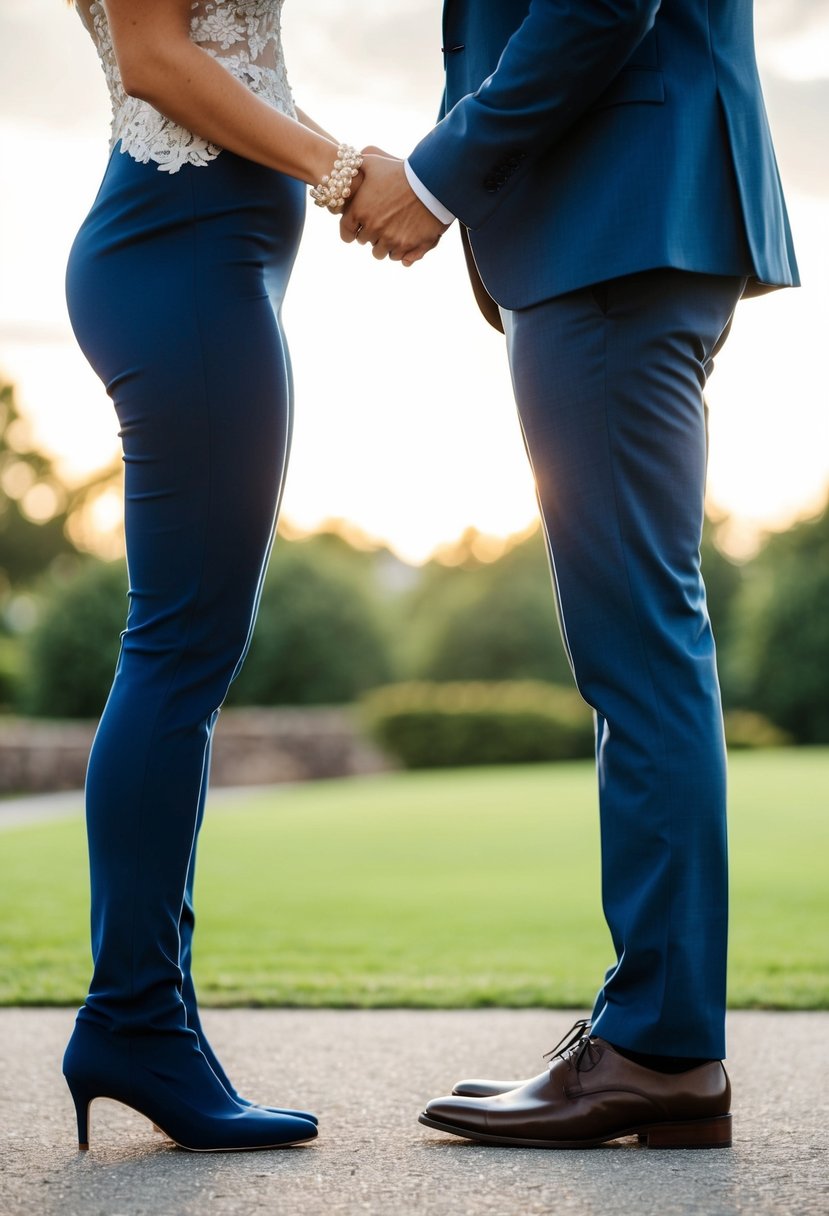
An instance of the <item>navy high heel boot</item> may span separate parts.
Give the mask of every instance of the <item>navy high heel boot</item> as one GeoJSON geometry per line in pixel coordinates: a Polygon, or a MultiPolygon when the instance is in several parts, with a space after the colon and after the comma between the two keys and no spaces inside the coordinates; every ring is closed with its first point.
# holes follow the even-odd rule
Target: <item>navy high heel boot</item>
{"type": "MultiPolygon", "coordinates": [[[[89,996],[79,1012],[62,1068],[76,1106],[80,1148],[88,1146],[88,1106],[97,1097],[113,1098],[141,1112],[179,1146],[194,1151],[228,1151],[278,1147],[310,1141],[317,1136],[316,1121],[241,1104],[228,1093],[201,1049],[196,1032],[188,1027],[181,989],[179,922],[193,849],[196,816],[169,813],[172,768],[160,768],[157,789],[118,783],[119,757],[106,741],[111,719],[118,712],[118,699],[111,698],[93,747],[87,791],[87,810],[91,874],[94,971],[89,996]],[[112,814],[111,790],[120,784],[120,815],[112,814]]],[[[210,723],[207,719],[195,733],[201,745],[201,766],[210,723]]]]}
{"type": "MultiPolygon", "coordinates": [[[[240,1095],[227,1075],[211,1046],[201,1022],[192,974],[192,943],[195,926],[194,893],[195,868],[198,837],[203,819],[211,752],[213,719],[211,730],[211,741],[206,758],[205,772],[200,799],[195,838],[189,866],[187,882],[179,925],[180,945],[180,965],[182,973],[182,996],[185,1006],[188,1027],[196,1033],[200,1047],[214,1073],[228,1094],[242,1107],[253,1107],[258,1106],[240,1095]]],[[[273,1113],[283,1114],[306,1120],[316,1125],[318,1121],[316,1116],[309,1112],[280,1107],[262,1106],[260,1108],[273,1113]]]]}
{"type": "Polygon", "coordinates": [[[317,1126],[308,1120],[237,1105],[228,1095],[207,1062],[192,1031],[123,1035],[79,1019],[64,1055],[63,1069],[77,1112],[79,1149],[89,1147],[89,1105],[98,1097],[112,1098],[142,1113],[180,1147],[193,1151],[233,1151],[282,1147],[315,1139],[317,1126]]]}
{"type": "Polygon", "coordinates": [[[196,1032],[188,1026],[182,991],[180,921],[192,856],[201,781],[213,715],[188,723],[177,699],[160,698],[157,715],[136,715],[128,690],[120,687],[127,655],[123,651],[115,683],[93,746],[87,784],[87,809],[92,905],[93,979],[64,1058],[64,1072],[76,1106],[80,1145],[88,1144],[88,1105],[97,1097],[111,1097],[141,1112],[178,1145],[194,1151],[226,1151],[278,1147],[312,1140],[318,1135],[315,1121],[240,1104],[228,1093],[201,1050],[196,1032]],[[129,749],[113,746],[112,732],[119,742],[127,736],[122,714],[130,723],[129,749]]]}

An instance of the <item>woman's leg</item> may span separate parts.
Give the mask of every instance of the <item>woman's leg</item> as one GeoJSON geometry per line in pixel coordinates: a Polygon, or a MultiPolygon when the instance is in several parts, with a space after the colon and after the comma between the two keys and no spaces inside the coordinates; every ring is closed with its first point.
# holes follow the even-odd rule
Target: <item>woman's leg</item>
{"type": "MultiPolygon", "coordinates": [[[[211,1068],[229,1095],[242,1105],[254,1105],[240,1096],[213,1050],[202,1025],[192,972],[193,942],[196,921],[194,888],[199,834],[203,821],[209,782],[213,732],[219,716],[216,710],[210,721],[204,767],[200,791],[193,843],[179,925],[180,949],[179,963],[182,975],[182,995],[186,1012],[187,1026],[198,1035],[200,1047],[211,1068]]],[[[288,352],[285,346],[288,399],[289,407],[288,413],[289,427],[293,414],[293,382],[288,352]]],[[[316,1116],[308,1112],[279,1107],[267,1107],[266,1109],[298,1116],[316,1123],[316,1116]]],[[[246,654],[247,647],[233,675],[237,675],[246,654]]],[[[261,592],[257,595],[256,608],[261,597],[261,592]]]]}
{"type": "MultiPolygon", "coordinates": [[[[99,1028],[115,1053],[108,1072],[123,1068],[122,1085],[142,1095],[143,1109],[155,1099],[147,1061],[164,1059],[169,1070],[186,1060],[172,1088],[199,1112],[245,1115],[217,1082],[187,1025],[181,988],[179,925],[195,836],[212,724],[248,644],[270,547],[288,452],[290,401],[282,337],[262,273],[261,249],[241,218],[198,192],[221,190],[223,177],[194,171],[171,187],[146,177],[145,170],[121,156],[118,172],[133,176],[123,197],[134,210],[129,231],[124,210],[117,208],[116,240],[93,217],[69,275],[73,319],[90,358],[105,380],[120,420],[125,464],[125,521],[131,604],[112,689],[92,747],[87,782],[94,974],[67,1057],[67,1076],[102,1083],[94,1056],[103,1057],[99,1028]],[[136,190],[144,183],[154,194],[142,200],[136,190]]],[[[237,1124],[241,1138],[273,1139],[295,1130],[289,1121],[261,1115],[237,1124]]],[[[161,1126],[187,1118],[168,1104],[157,1121],[161,1126]]]]}
{"type": "Polygon", "coordinates": [[[131,606],[114,684],[92,748],[87,785],[95,969],[85,1014],[120,1029],[179,1025],[182,1017],[178,927],[197,821],[211,725],[247,644],[272,535],[287,451],[288,407],[284,358],[269,302],[192,298],[160,302],[142,326],[141,345],[151,358],[122,377],[112,393],[121,423],[126,467],[126,526],[131,606]]]}

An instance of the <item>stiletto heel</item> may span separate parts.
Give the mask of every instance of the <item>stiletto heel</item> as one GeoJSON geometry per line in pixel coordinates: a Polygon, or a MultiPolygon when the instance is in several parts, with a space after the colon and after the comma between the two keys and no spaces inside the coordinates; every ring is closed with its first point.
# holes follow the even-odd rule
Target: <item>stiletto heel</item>
{"type": "Polygon", "coordinates": [[[95,1095],[82,1082],[66,1077],[67,1084],[75,1106],[78,1132],[78,1147],[81,1152],[89,1149],[89,1107],[95,1095]]]}

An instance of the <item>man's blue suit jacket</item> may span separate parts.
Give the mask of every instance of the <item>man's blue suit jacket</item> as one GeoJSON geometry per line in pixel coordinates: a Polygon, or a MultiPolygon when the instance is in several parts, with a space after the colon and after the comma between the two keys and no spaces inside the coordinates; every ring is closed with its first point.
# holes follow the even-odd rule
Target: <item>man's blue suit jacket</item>
{"type": "Polygon", "coordinates": [[[447,79],[442,119],[411,154],[410,164],[425,186],[467,226],[478,269],[490,296],[507,309],[518,309],[605,279],[664,266],[719,275],[748,276],[747,294],[798,282],[798,272],[755,60],[752,0],[445,0],[444,45],[447,79]]]}

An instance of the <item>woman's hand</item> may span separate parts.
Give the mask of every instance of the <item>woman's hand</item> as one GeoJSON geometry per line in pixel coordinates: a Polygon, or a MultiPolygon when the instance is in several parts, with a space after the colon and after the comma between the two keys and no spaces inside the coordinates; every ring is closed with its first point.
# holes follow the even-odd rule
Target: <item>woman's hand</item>
{"type": "MultiPolygon", "coordinates": [[[[331,212],[339,219],[344,216],[352,205],[359,190],[365,181],[365,175],[361,168],[352,180],[350,197],[343,208],[337,211],[331,212]]],[[[391,160],[395,159],[392,155],[374,146],[368,146],[362,149],[361,154],[364,157],[371,155],[391,160]]],[[[305,115],[301,117],[305,122],[305,115]]]]}
{"type": "Polygon", "coordinates": [[[346,210],[340,222],[341,238],[348,243],[371,244],[374,258],[382,259],[387,256],[410,267],[437,245],[446,228],[418,198],[409,184],[402,160],[387,155],[381,151],[365,151],[362,173],[365,179],[360,188],[359,196],[346,210]]]}
{"type": "Polygon", "coordinates": [[[391,160],[400,159],[378,147],[369,145],[362,149],[362,155],[365,156],[372,155],[391,160]]]}

